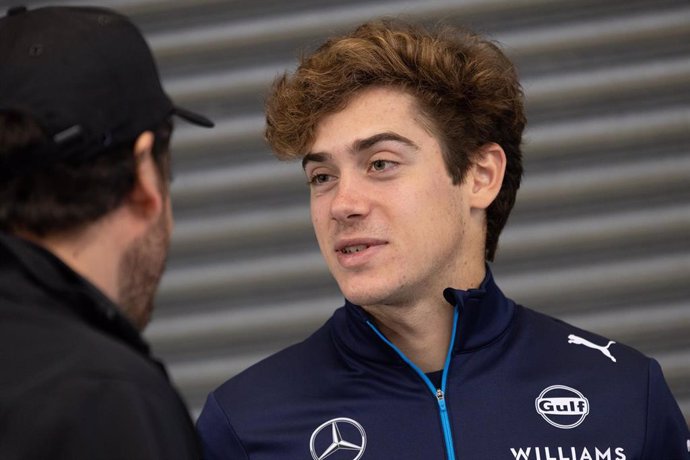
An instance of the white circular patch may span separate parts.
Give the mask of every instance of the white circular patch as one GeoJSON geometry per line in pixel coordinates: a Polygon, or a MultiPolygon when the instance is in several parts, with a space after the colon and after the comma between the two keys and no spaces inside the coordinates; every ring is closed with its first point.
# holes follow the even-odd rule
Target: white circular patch
{"type": "Polygon", "coordinates": [[[686,444],[688,452],[690,453],[690,439],[688,439],[687,442],[687,444],[686,444]]]}
{"type": "Polygon", "coordinates": [[[552,385],[542,391],[535,401],[535,407],[537,412],[550,424],[555,427],[562,429],[571,429],[580,425],[589,413],[590,408],[588,399],[580,392],[570,387],[559,385],[552,385]]]}

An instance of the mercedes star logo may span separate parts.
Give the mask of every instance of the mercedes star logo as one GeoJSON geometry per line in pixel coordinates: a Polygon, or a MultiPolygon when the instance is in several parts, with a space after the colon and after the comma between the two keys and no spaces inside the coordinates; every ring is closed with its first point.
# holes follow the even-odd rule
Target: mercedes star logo
{"type": "MultiPolygon", "coordinates": [[[[314,460],[323,460],[335,453],[339,451],[346,451],[351,455],[347,457],[347,460],[359,460],[362,456],[365,450],[366,444],[366,434],[362,426],[354,420],[340,417],[330,420],[319,426],[312,434],[310,440],[310,448],[311,454],[314,460]],[[346,435],[341,434],[341,427],[342,431],[346,435]]],[[[345,459],[345,457],[336,457],[341,458],[345,459]]]]}

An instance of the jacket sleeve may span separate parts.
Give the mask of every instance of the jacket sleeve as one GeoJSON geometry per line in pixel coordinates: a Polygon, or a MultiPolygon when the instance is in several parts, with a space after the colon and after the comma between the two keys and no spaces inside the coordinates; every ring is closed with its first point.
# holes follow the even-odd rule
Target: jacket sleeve
{"type": "Polygon", "coordinates": [[[690,459],[690,434],[687,423],[682,414],[665,380],[660,366],[657,361],[651,360],[649,371],[648,404],[647,426],[643,460],[686,460],[690,459]]]}
{"type": "Polygon", "coordinates": [[[229,418],[219,404],[214,394],[210,393],[197,422],[197,429],[201,442],[204,460],[249,460],[249,456],[243,446],[230,422],[229,418]]]}

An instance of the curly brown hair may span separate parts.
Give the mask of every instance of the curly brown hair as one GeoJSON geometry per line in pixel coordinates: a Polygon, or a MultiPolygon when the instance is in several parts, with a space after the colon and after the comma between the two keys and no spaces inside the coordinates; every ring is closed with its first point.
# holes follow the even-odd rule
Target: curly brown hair
{"type": "Polygon", "coordinates": [[[522,176],[521,140],[526,121],[523,104],[523,94],[514,65],[494,43],[470,31],[446,26],[430,29],[396,20],[381,20],[363,24],[347,35],[330,39],[311,54],[303,57],[297,70],[292,74],[286,73],[276,79],[266,102],[266,139],[281,160],[301,158],[313,144],[317,124],[325,116],[344,109],[353,96],[363,89],[374,86],[397,87],[413,95],[430,132],[437,137],[442,148],[449,174],[456,184],[461,183],[473,160],[473,155],[485,144],[495,142],[504,149],[507,159],[506,173],[498,196],[486,211],[487,227],[485,249],[486,260],[493,261],[499,236],[513,207],[522,176]]]}

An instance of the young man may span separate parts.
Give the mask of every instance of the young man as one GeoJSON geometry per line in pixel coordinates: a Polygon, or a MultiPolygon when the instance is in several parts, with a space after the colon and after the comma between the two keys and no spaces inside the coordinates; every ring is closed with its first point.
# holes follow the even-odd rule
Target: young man
{"type": "Polygon", "coordinates": [[[112,11],[98,8],[50,7],[28,11],[24,8],[11,9],[0,21],[0,458],[8,460],[79,459],[198,459],[200,452],[192,423],[183,402],[170,383],[161,364],[153,359],[140,333],[150,319],[156,288],[164,267],[172,225],[169,186],[171,116],[180,115],[193,123],[211,127],[212,123],[204,117],[174,107],[162,89],[153,57],[142,35],[128,19],[112,11]]]}
{"type": "Polygon", "coordinates": [[[295,73],[278,79],[267,101],[267,139],[281,159],[301,159],[311,190],[311,216],[320,249],[347,302],[312,337],[269,358],[231,379],[210,395],[198,422],[206,459],[398,459],[649,460],[690,458],[687,426],[665,382],[659,364],[635,351],[518,305],[501,294],[486,263],[494,258],[499,235],[513,206],[522,173],[520,144],[525,121],[522,93],[514,67],[495,45],[472,33],[447,29],[429,32],[419,27],[392,22],[367,23],[347,36],[332,39],[302,61],[295,73]]]}

